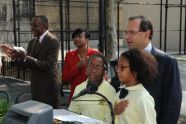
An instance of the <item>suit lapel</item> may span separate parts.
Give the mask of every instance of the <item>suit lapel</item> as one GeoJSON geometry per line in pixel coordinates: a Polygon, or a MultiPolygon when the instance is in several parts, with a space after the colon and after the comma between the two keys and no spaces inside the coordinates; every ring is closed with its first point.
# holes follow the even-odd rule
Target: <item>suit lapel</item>
{"type": "Polygon", "coordinates": [[[153,45],[152,47],[152,52],[151,50],[152,55],[156,56],[157,54],[157,50],[153,45]]]}
{"type": "Polygon", "coordinates": [[[50,35],[50,33],[47,33],[43,39],[41,43],[41,45],[42,47],[46,45],[45,43],[46,43],[48,38],[50,35]]]}
{"type": "Polygon", "coordinates": [[[152,52],[151,50],[152,56],[153,54],[156,59],[159,64],[160,59],[160,56],[164,53],[158,49],[154,47],[152,47],[152,52]]]}
{"type": "Polygon", "coordinates": [[[40,44],[39,41],[36,43],[36,48],[35,49],[34,56],[37,56],[38,55],[40,50],[44,47],[46,42],[47,42],[48,37],[50,36],[49,33],[47,33],[41,42],[40,44]]]}
{"type": "Polygon", "coordinates": [[[38,40],[35,40],[33,52],[33,57],[36,57],[38,54],[41,48],[41,45],[38,40]]]}
{"type": "Polygon", "coordinates": [[[45,46],[46,46],[46,44],[47,40],[50,35],[48,32],[43,39],[41,43],[38,41],[36,41],[34,49],[34,54],[33,55],[34,57],[38,56],[39,53],[41,49],[45,46]]]}

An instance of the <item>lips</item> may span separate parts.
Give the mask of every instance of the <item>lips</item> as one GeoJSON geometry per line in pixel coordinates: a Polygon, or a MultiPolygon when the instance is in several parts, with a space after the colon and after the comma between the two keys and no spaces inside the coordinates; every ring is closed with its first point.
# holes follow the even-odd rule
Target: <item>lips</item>
{"type": "Polygon", "coordinates": [[[129,41],[126,43],[131,44],[133,43],[129,41]]]}
{"type": "Polygon", "coordinates": [[[132,46],[132,42],[127,42],[128,46],[132,46]]]}
{"type": "Polygon", "coordinates": [[[95,78],[97,76],[95,75],[90,75],[91,78],[95,78]]]}
{"type": "Polygon", "coordinates": [[[74,43],[79,44],[81,42],[76,42],[74,43]]]}
{"type": "Polygon", "coordinates": [[[74,41],[74,44],[80,44],[82,42],[78,41],[74,41]]]}
{"type": "Polygon", "coordinates": [[[97,78],[97,76],[95,75],[90,75],[89,78],[93,80],[96,80],[97,78]]]}

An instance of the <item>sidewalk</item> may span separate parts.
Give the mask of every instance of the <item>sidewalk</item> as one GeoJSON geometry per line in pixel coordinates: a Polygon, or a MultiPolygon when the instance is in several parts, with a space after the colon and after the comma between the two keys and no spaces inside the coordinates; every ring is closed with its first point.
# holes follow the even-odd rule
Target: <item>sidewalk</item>
{"type": "Polygon", "coordinates": [[[186,55],[174,55],[172,56],[177,57],[175,58],[179,61],[186,61],[186,55]]]}

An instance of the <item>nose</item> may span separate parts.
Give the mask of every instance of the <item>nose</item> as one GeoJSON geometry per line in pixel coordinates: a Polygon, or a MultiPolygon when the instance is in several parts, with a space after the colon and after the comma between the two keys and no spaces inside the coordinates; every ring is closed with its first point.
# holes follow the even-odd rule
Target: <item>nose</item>
{"type": "Polygon", "coordinates": [[[77,38],[75,38],[73,39],[74,43],[78,42],[80,40],[77,38]]]}
{"type": "Polygon", "coordinates": [[[92,68],[91,70],[92,72],[96,72],[96,68],[92,68]]]}

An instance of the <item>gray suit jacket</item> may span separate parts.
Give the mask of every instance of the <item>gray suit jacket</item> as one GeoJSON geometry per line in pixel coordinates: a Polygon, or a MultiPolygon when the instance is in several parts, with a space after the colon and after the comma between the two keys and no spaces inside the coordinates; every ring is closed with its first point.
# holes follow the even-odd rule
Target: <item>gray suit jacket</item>
{"type": "Polygon", "coordinates": [[[59,50],[60,44],[56,37],[55,38],[52,34],[48,33],[44,38],[40,44],[36,39],[32,39],[29,43],[28,45],[27,52],[26,61],[24,62],[19,60],[15,61],[13,65],[32,68],[31,69],[32,73],[31,78],[31,87],[32,99],[38,101],[51,105],[55,108],[58,108],[60,104],[60,83],[57,71],[57,63],[59,50]]]}

